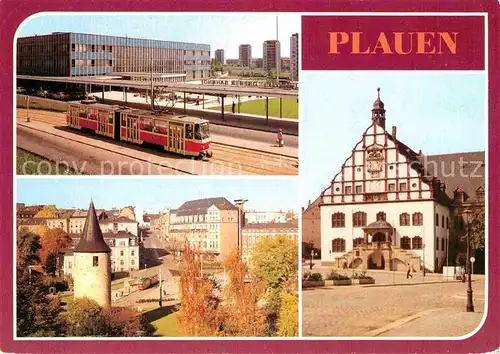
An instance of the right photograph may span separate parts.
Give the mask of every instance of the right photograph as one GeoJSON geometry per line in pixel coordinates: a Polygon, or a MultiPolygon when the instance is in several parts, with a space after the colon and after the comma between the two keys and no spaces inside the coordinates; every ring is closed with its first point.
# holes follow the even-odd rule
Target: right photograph
{"type": "Polygon", "coordinates": [[[301,165],[302,241],[302,335],[307,337],[462,337],[470,335],[480,328],[487,311],[484,300],[487,296],[487,240],[485,236],[486,185],[487,107],[486,90],[487,78],[484,72],[406,72],[398,71],[360,72],[308,71],[301,76],[301,113],[309,124],[302,124],[302,153],[306,156],[301,165]]]}

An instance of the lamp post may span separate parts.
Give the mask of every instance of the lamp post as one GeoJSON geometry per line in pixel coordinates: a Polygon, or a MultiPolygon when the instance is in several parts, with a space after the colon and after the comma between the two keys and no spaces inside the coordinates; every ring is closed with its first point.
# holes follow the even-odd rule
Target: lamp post
{"type": "Polygon", "coordinates": [[[471,284],[471,274],[470,251],[470,217],[472,213],[471,209],[467,209],[463,212],[466,216],[466,240],[467,244],[466,259],[466,263],[468,279],[467,296],[466,312],[474,312],[473,299],[473,292],[471,284]]]}
{"type": "Polygon", "coordinates": [[[238,199],[234,201],[238,209],[238,241],[237,239],[239,253],[241,254],[242,252],[242,235],[243,219],[242,221],[244,203],[248,201],[249,200],[243,199],[238,199]]]}

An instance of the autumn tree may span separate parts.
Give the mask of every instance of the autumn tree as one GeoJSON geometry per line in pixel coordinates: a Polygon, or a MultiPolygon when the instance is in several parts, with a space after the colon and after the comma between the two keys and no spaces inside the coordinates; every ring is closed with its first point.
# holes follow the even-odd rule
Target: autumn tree
{"type": "Polygon", "coordinates": [[[68,336],[105,336],[107,333],[107,326],[105,313],[98,303],[86,297],[77,299],[69,303],[67,311],[64,315],[67,325],[68,336]]]}
{"type": "Polygon", "coordinates": [[[55,205],[46,205],[36,214],[35,214],[34,218],[56,218],[59,216],[59,212],[55,205]]]}
{"type": "Polygon", "coordinates": [[[255,277],[264,281],[269,291],[269,305],[275,309],[279,308],[280,291],[286,285],[293,288],[297,282],[298,262],[298,245],[296,241],[291,240],[285,235],[279,235],[275,237],[265,238],[258,242],[255,246],[250,259],[252,272],[255,277]]]}
{"type": "Polygon", "coordinates": [[[149,324],[145,316],[134,309],[129,307],[112,307],[104,311],[105,321],[107,325],[107,335],[115,337],[125,337],[148,336],[152,335],[154,331],[154,327],[149,324]]]}
{"type": "Polygon", "coordinates": [[[294,294],[285,291],[281,291],[279,315],[277,325],[278,329],[277,334],[278,336],[287,337],[293,337],[298,336],[298,296],[294,294]]]}
{"type": "Polygon", "coordinates": [[[476,249],[483,250],[485,246],[485,209],[483,205],[474,209],[471,216],[471,220],[469,220],[469,226],[468,224],[469,229],[471,248],[476,249]]]}
{"type": "Polygon", "coordinates": [[[260,300],[264,298],[265,287],[262,281],[257,280],[247,283],[245,281],[246,269],[238,249],[233,249],[226,259],[224,266],[227,271],[228,282],[225,288],[224,307],[224,335],[244,337],[258,337],[266,335],[267,325],[267,314],[260,304],[260,300]]]}
{"type": "Polygon", "coordinates": [[[184,251],[182,257],[182,265],[179,282],[181,298],[181,303],[179,309],[179,325],[186,336],[221,336],[222,312],[220,308],[220,300],[217,295],[217,284],[213,280],[203,277],[201,266],[201,258],[199,253],[186,242],[184,246],[184,251]]]}
{"type": "Polygon", "coordinates": [[[31,232],[29,232],[22,230],[17,236],[17,267],[25,271],[29,265],[34,265],[40,263],[39,250],[41,249],[40,238],[39,236],[31,232]]]}
{"type": "Polygon", "coordinates": [[[57,269],[59,269],[58,261],[59,259],[59,254],[62,250],[70,247],[72,243],[71,237],[63,230],[59,228],[54,229],[48,229],[41,237],[41,242],[42,248],[40,253],[41,259],[44,265],[47,272],[54,274],[57,269]]]}

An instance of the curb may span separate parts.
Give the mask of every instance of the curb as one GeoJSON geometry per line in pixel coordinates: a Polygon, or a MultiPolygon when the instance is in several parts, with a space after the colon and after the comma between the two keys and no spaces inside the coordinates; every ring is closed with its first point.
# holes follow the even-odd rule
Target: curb
{"type": "Polygon", "coordinates": [[[430,309],[432,310],[428,310],[422,311],[416,314],[398,320],[375,330],[370,331],[366,333],[366,336],[374,337],[389,331],[390,330],[400,327],[400,326],[408,323],[428,314],[440,310],[438,309],[430,309]]]}
{"type": "Polygon", "coordinates": [[[243,149],[256,152],[273,155],[288,158],[297,159],[298,161],[298,156],[296,156],[267,151],[257,149],[253,148],[245,147],[240,146],[231,144],[223,143],[216,141],[212,140],[212,142],[219,145],[237,148],[243,149]]]}

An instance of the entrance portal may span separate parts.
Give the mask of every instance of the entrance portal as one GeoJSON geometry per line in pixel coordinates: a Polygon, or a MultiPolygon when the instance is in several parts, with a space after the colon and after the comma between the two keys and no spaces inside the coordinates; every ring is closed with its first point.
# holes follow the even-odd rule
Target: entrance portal
{"type": "Polygon", "coordinates": [[[385,260],[383,254],[379,251],[375,251],[368,256],[367,261],[368,269],[385,269],[385,260]]]}

